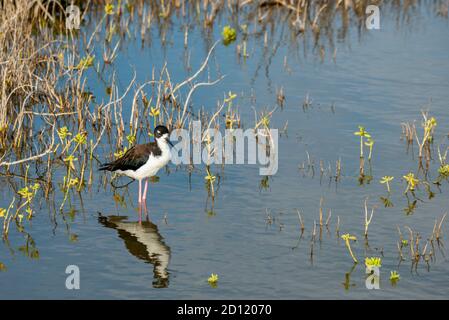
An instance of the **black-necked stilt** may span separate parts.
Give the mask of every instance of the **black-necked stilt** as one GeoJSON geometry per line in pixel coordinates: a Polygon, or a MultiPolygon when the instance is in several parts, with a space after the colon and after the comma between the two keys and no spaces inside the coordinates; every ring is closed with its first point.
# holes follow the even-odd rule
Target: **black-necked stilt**
{"type": "Polygon", "coordinates": [[[106,163],[99,168],[99,170],[105,170],[115,172],[119,174],[125,175],[131,178],[139,181],[139,223],[141,220],[141,209],[143,205],[146,212],[146,199],[148,184],[148,178],[153,176],[171,160],[171,154],[170,145],[173,146],[169,139],[169,131],[166,126],[159,125],[154,130],[154,136],[156,141],[145,144],[136,145],[131,148],[120,158],[110,163],[106,163]],[[142,192],[142,182],[145,178],[145,183],[143,193],[142,192]]]}

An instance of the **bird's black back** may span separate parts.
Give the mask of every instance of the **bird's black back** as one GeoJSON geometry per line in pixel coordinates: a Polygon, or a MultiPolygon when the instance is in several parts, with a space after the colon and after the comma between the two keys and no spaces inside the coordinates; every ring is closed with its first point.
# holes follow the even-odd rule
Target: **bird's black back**
{"type": "Polygon", "coordinates": [[[162,152],[156,142],[147,143],[147,144],[136,145],[131,148],[120,158],[110,163],[106,163],[99,168],[99,170],[105,170],[110,171],[123,170],[121,171],[131,170],[135,171],[145,164],[152,153],[154,157],[161,156],[162,152]]]}

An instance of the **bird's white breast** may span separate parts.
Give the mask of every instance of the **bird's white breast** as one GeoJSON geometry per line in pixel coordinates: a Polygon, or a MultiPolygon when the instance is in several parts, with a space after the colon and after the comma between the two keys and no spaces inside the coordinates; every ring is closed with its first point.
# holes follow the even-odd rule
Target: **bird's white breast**
{"type": "Polygon", "coordinates": [[[149,156],[147,161],[145,164],[135,171],[131,170],[124,170],[126,171],[117,170],[118,173],[126,175],[136,180],[142,180],[142,179],[154,176],[160,169],[167,165],[171,158],[171,154],[170,147],[165,143],[160,143],[159,146],[161,150],[161,155],[155,156],[152,154],[149,156]]]}

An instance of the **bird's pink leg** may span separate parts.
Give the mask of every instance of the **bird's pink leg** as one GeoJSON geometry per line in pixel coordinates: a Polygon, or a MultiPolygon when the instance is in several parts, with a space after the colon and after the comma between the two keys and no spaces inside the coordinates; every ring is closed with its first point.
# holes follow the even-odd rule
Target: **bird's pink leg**
{"type": "Polygon", "coordinates": [[[141,224],[142,208],[142,187],[141,180],[139,180],[139,193],[138,197],[139,209],[138,213],[139,217],[139,224],[141,224]]]}
{"type": "Polygon", "coordinates": [[[144,190],[142,196],[142,202],[146,203],[146,199],[148,186],[148,179],[145,179],[145,183],[144,190]]]}
{"type": "Polygon", "coordinates": [[[142,202],[143,204],[146,217],[148,220],[148,214],[146,201],[148,185],[148,179],[149,178],[145,179],[145,184],[143,193],[142,198],[142,202]]]}

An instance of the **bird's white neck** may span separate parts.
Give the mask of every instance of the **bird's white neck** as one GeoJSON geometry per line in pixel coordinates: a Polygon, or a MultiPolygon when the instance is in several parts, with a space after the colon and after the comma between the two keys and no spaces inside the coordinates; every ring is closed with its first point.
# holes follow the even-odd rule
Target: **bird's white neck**
{"type": "Polygon", "coordinates": [[[160,148],[162,152],[170,151],[170,147],[168,141],[167,143],[166,137],[162,136],[164,137],[157,138],[155,139],[159,148],[160,148]]]}

